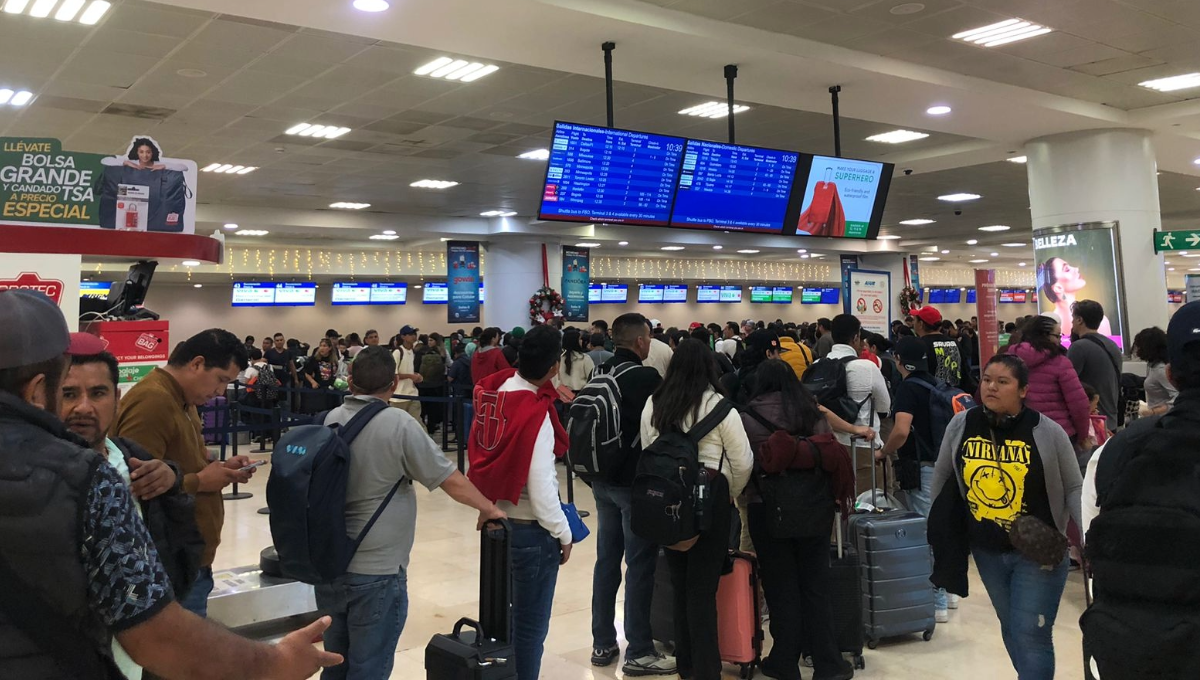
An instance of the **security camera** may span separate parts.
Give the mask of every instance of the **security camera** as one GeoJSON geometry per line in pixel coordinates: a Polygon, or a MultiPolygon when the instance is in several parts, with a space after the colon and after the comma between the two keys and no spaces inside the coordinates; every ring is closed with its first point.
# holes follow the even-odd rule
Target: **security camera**
{"type": "Polygon", "coordinates": [[[954,212],[955,216],[960,216],[963,214],[962,210],[955,210],[954,212]]]}
{"type": "Polygon", "coordinates": [[[911,168],[907,168],[903,170],[904,175],[908,176],[912,174],[913,170],[911,168]]]}

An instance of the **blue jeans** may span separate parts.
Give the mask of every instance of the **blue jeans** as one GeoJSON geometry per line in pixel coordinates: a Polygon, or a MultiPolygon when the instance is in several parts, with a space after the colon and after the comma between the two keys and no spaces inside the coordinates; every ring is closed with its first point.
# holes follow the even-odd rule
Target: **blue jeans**
{"type": "Polygon", "coordinates": [[[1052,633],[1068,574],[1068,559],[1051,569],[1045,569],[1014,551],[999,553],[973,548],[972,552],[980,575],[1001,625],[1003,639],[1011,660],[1020,680],[1053,680],[1055,673],[1055,661],[1052,633]]]}
{"type": "MultiPolygon", "coordinates": [[[[916,512],[928,518],[935,495],[933,489],[934,467],[923,465],[920,469],[921,484],[920,488],[898,491],[899,499],[911,511],[916,512]]],[[[944,610],[948,608],[948,594],[944,588],[934,588],[935,609],[944,610]]]]}
{"type": "Polygon", "coordinates": [[[185,609],[203,618],[207,617],[208,598],[214,588],[213,573],[211,567],[202,567],[196,580],[184,598],[179,600],[179,604],[185,609]]]}
{"type": "Polygon", "coordinates": [[[593,648],[608,649],[617,645],[615,622],[615,602],[622,579],[621,564],[623,556],[627,566],[624,608],[624,629],[627,642],[626,659],[637,659],[656,652],[651,633],[650,616],[658,554],[658,546],[635,535],[631,529],[631,489],[596,481],[592,488],[596,502],[598,522],[597,537],[597,560],[594,571],[592,607],[593,648]]]}
{"type": "Polygon", "coordinates": [[[332,617],[332,624],[324,635],[324,644],[327,651],[338,653],[346,657],[343,664],[323,670],[321,680],[380,680],[391,676],[398,641],[408,614],[408,601],[405,572],[401,569],[397,574],[381,576],[348,573],[329,584],[318,585],[315,589],[316,603],[321,613],[332,617]]]}
{"type": "Polygon", "coordinates": [[[545,640],[548,633],[555,589],[561,558],[560,542],[538,524],[514,523],[512,537],[513,599],[513,640],[518,680],[538,680],[545,640]]]}

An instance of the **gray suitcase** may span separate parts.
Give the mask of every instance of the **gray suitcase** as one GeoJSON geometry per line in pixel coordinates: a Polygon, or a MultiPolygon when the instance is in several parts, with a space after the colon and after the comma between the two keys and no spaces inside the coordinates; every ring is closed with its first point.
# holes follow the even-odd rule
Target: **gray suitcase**
{"type": "MultiPolygon", "coordinates": [[[[853,515],[849,521],[852,540],[858,551],[860,562],[864,634],[869,649],[875,649],[881,639],[923,632],[924,641],[931,640],[936,627],[933,587],[929,580],[932,574],[932,557],[928,543],[926,518],[917,513],[906,511],[891,511],[882,513],[866,513],[853,515]]],[[[874,469],[872,465],[872,488],[876,487],[874,469]]]]}

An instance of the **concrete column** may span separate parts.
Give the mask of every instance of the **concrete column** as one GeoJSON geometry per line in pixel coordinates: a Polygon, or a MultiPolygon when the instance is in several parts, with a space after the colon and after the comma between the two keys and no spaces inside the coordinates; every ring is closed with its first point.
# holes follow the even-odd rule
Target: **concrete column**
{"type": "MultiPolygon", "coordinates": [[[[1156,160],[1150,131],[1120,129],[1069,133],[1033,140],[1026,145],[1031,215],[1034,231],[1047,227],[1082,223],[1116,221],[1119,225],[1119,262],[1089,262],[1080,268],[1081,277],[1101,280],[1108,275],[1103,269],[1115,270],[1124,286],[1121,317],[1126,350],[1137,331],[1150,326],[1165,327],[1168,320],[1167,290],[1163,257],[1154,254],[1152,233],[1161,226],[1156,160]]],[[[1079,299],[1098,298],[1085,288],[1080,291],[1079,299]]],[[[1106,308],[1106,315],[1112,324],[1117,324],[1117,314],[1106,308]]],[[[1049,311],[1047,302],[1039,301],[1041,311],[1049,311]]],[[[1070,326],[1070,319],[1063,319],[1064,330],[1070,326]]]]}
{"type": "Polygon", "coordinates": [[[529,330],[529,299],[543,284],[543,270],[541,246],[544,242],[547,247],[547,260],[550,286],[559,290],[562,269],[560,244],[544,239],[524,236],[497,239],[486,246],[486,260],[484,268],[484,283],[486,294],[483,316],[486,325],[498,327],[505,331],[509,331],[518,326],[529,330]]]}

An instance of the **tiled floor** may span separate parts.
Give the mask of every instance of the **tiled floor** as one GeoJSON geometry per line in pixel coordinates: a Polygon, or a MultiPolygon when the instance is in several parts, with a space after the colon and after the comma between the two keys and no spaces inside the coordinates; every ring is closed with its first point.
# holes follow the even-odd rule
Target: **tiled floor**
{"type": "MultiPolygon", "coordinates": [[[[478,535],[474,530],[475,512],[456,504],[440,491],[429,493],[419,491],[419,515],[409,577],[410,614],[396,653],[393,679],[416,680],[425,678],[423,650],[433,634],[448,631],[459,617],[475,615],[478,604],[478,535]]],[[[922,642],[919,636],[881,644],[877,650],[866,652],[866,669],[855,676],[867,680],[921,679],[926,680],[1011,680],[1015,678],[1000,638],[999,626],[981,583],[972,573],[972,597],[965,599],[948,624],[939,625],[932,642],[922,642]]],[[[589,665],[591,576],[595,557],[593,540],[577,546],[568,564],[560,571],[550,632],[541,677],[552,680],[586,680],[623,677],[618,666],[598,670],[589,665]]],[[[268,519],[255,511],[264,505],[265,470],[245,489],[255,494],[253,498],[226,502],[226,521],[215,567],[226,568],[257,563],[259,551],[270,543],[268,519]]],[[[1081,643],[1078,620],[1084,606],[1082,581],[1077,573],[1070,576],[1055,630],[1059,678],[1082,678],[1081,643]]],[[[594,510],[589,488],[577,483],[577,503],[581,509],[594,510]]],[[[737,668],[727,665],[725,678],[737,678],[737,668]]]]}

